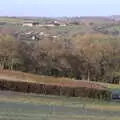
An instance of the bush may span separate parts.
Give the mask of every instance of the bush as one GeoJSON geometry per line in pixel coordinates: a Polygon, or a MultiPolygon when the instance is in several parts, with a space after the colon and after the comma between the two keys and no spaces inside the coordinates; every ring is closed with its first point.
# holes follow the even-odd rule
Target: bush
{"type": "Polygon", "coordinates": [[[2,80],[0,80],[0,90],[7,90],[19,92],[30,93],[43,94],[48,95],[46,94],[51,95],[55,95],[62,96],[60,95],[71,97],[84,97],[100,99],[107,100],[111,99],[111,92],[109,90],[105,89],[90,88],[84,87],[77,87],[65,86],[48,84],[41,84],[29,82],[12,81],[2,80]]]}

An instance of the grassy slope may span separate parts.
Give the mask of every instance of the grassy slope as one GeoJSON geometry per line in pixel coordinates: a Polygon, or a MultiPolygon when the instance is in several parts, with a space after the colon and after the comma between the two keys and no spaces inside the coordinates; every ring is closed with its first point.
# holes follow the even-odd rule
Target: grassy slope
{"type": "Polygon", "coordinates": [[[112,26],[104,29],[108,30],[112,31],[110,30],[116,30],[120,31],[120,25],[116,25],[112,26]]]}
{"type": "MultiPolygon", "coordinates": [[[[41,27],[41,30],[40,27],[22,27],[22,31],[23,31],[30,28],[30,29],[34,29],[34,31],[42,31],[46,33],[46,32],[54,35],[60,35],[62,38],[62,36],[67,37],[69,37],[75,34],[76,33],[86,33],[86,32],[88,33],[93,31],[92,28],[93,27],[89,25],[87,25],[91,22],[98,26],[99,26],[107,24],[112,24],[113,22],[108,20],[100,19],[99,18],[95,19],[89,18],[91,19],[84,19],[80,20],[84,23],[86,24],[77,25],[79,26],[77,26],[75,25],[63,27],[55,27],[47,29],[45,27],[41,27]]],[[[27,22],[30,20],[26,20],[23,18],[16,18],[4,17],[0,17],[0,22],[15,23],[22,23],[27,22]]],[[[21,28],[20,26],[14,27],[16,26],[11,26],[12,28],[11,29],[13,28],[17,30],[20,30],[21,28]]],[[[41,24],[42,20],[43,19],[36,19],[38,18],[32,20],[40,21],[41,24]]],[[[6,26],[6,27],[10,27],[10,26],[6,26]]]]}
{"type": "Polygon", "coordinates": [[[6,78],[7,80],[11,80],[12,79],[16,81],[17,80],[29,82],[53,82],[57,80],[58,82],[66,80],[70,80],[66,78],[58,78],[46,76],[41,76],[28,73],[21,72],[17,71],[13,71],[3,70],[5,71],[0,71],[0,78],[6,78]]]}
{"type": "Polygon", "coordinates": [[[38,83],[53,84],[53,85],[55,84],[64,86],[79,87],[98,88],[102,89],[102,88],[104,89],[105,87],[106,86],[90,82],[83,81],[73,80],[68,78],[60,77],[61,78],[57,77],[43,76],[31,74],[30,73],[26,73],[17,71],[10,71],[6,70],[4,71],[0,71],[0,79],[10,80],[11,82],[11,80],[14,81],[20,81],[29,82],[38,83]]]}
{"type": "Polygon", "coordinates": [[[119,89],[120,91],[120,85],[110,84],[106,84],[108,88],[113,89],[119,89]]]}

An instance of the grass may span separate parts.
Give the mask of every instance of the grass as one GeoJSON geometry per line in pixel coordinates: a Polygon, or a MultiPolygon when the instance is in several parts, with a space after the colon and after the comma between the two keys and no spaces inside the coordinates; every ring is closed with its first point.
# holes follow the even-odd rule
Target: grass
{"type": "Polygon", "coordinates": [[[92,88],[90,87],[101,89],[105,89],[104,85],[102,85],[90,82],[82,81],[74,80],[69,78],[59,77],[57,77],[43,76],[27,73],[17,71],[13,71],[3,70],[4,71],[0,71],[0,79],[8,80],[13,81],[21,81],[35,83],[39,83],[43,84],[41,83],[49,84],[66,86],[75,87],[85,87],[92,88]]]}
{"type": "Polygon", "coordinates": [[[109,102],[108,104],[108,101],[101,101],[93,99],[81,98],[82,97],[76,98],[65,97],[51,96],[39,95],[33,94],[29,94],[29,97],[28,94],[23,95],[25,94],[21,95],[18,95],[20,96],[15,95],[11,97],[10,95],[8,96],[6,96],[2,95],[2,99],[1,97],[0,101],[4,101],[9,102],[9,101],[14,102],[19,102],[21,101],[23,103],[41,104],[50,105],[62,106],[61,105],[68,107],[78,108],[83,107],[91,109],[92,107],[92,109],[96,109],[100,110],[98,109],[111,110],[120,110],[120,106],[118,106],[119,104],[115,102],[109,102]]]}
{"type": "Polygon", "coordinates": [[[107,30],[108,32],[112,32],[116,31],[120,32],[120,24],[116,24],[118,25],[112,25],[104,28],[103,30],[107,30]]]}
{"type": "Polygon", "coordinates": [[[102,85],[108,88],[109,89],[113,90],[116,89],[120,90],[120,84],[113,84],[107,83],[95,82],[92,81],[91,83],[94,83],[102,85]]]}
{"type": "Polygon", "coordinates": [[[106,84],[108,88],[113,89],[120,89],[120,85],[112,84],[106,84]]]}
{"type": "Polygon", "coordinates": [[[60,82],[70,80],[66,78],[58,78],[47,76],[41,76],[28,73],[21,72],[17,71],[13,71],[3,70],[5,71],[1,71],[0,74],[0,78],[4,78],[8,80],[12,80],[11,79],[18,81],[17,80],[29,82],[43,82],[52,83],[57,81],[60,82]]]}
{"type": "Polygon", "coordinates": [[[0,17],[0,22],[15,23],[20,23],[24,22],[24,20],[19,18],[6,17],[0,17]]]}
{"type": "Polygon", "coordinates": [[[32,94],[28,94],[8,92],[0,92],[0,120],[45,120],[119,120],[120,114],[120,105],[119,103],[111,102],[99,101],[91,99],[79,98],[70,98],[64,97],[48,96],[44,96],[32,94]]]}
{"type": "MultiPolygon", "coordinates": [[[[50,120],[119,120],[120,116],[120,103],[109,101],[101,101],[92,99],[82,98],[78,97],[78,98],[59,96],[49,96],[34,94],[10,92],[1,91],[0,94],[0,120],[50,120]]],[[[2,79],[18,81],[23,81],[41,83],[41,82],[48,83],[59,83],[72,82],[76,80],[74,80],[66,78],[57,78],[53,77],[45,76],[34,75],[29,73],[25,73],[17,71],[10,71],[6,70],[0,72],[0,78],[2,79]]],[[[111,88],[116,88],[116,85],[105,84],[106,87],[111,88]]],[[[98,83],[102,85],[104,84],[100,83],[98,83]]]]}
{"type": "Polygon", "coordinates": [[[116,30],[120,31],[120,25],[116,25],[112,26],[105,29],[112,31],[110,30],[116,30]]]}

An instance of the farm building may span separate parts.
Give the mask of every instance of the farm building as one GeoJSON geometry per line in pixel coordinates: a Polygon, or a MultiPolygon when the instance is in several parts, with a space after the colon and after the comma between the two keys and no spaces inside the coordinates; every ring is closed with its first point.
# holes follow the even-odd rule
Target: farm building
{"type": "Polygon", "coordinates": [[[33,25],[33,23],[31,22],[30,22],[23,23],[23,26],[27,26],[32,27],[33,25]]]}
{"type": "Polygon", "coordinates": [[[22,26],[29,26],[30,27],[35,26],[39,26],[41,24],[38,22],[26,22],[22,24],[24,25],[22,26]]]}

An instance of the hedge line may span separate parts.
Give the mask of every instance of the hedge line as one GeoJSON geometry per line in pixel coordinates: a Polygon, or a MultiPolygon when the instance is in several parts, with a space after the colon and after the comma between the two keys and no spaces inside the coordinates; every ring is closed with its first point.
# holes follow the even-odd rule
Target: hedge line
{"type": "Polygon", "coordinates": [[[19,92],[30,93],[42,94],[49,95],[67,96],[70,97],[82,97],[95,98],[99,99],[108,100],[111,98],[111,92],[106,89],[89,88],[85,87],[74,87],[62,86],[58,85],[46,84],[42,83],[42,84],[26,82],[14,81],[0,80],[0,90],[6,90],[19,92]]]}

